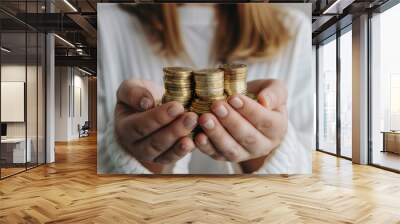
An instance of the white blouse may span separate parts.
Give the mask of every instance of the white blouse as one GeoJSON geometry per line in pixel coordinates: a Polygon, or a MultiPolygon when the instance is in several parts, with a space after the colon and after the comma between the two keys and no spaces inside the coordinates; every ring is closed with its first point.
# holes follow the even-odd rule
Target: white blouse
{"type": "MultiPolygon", "coordinates": [[[[162,68],[168,66],[188,66],[181,62],[175,62],[171,64],[156,54],[147,40],[143,28],[136,17],[129,14],[114,3],[103,3],[98,5],[98,124],[98,173],[147,174],[151,172],[144,167],[129,154],[124,151],[114,138],[113,114],[116,101],[116,91],[123,80],[130,79],[146,79],[163,86],[163,77],[162,68]]],[[[285,24],[293,36],[291,41],[277,56],[265,61],[248,64],[248,80],[261,79],[279,79],[284,81],[288,88],[288,104],[289,122],[288,131],[280,146],[267,157],[263,166],[255,173],[264,174],[297,174],[311,173],[312,153],[314,136],[313,131],[314,124],[313,95],[314,80],[311,70],[311,22],[309,18],[297,11],[287,9],[289,16],[285,24]]],[[[214,16],[214,11],[211,7],[193,6],[186,4],[178,8],[181,33],[185,48],[194,63],[191,67],[195,69],[214,67],[217,63],[209,61],[210,49],[216,26],[214,16]]],[[[187,174],[225,174],[242,173],[239,164],[223,161],[217,161],[203,154],[198,150],[194,150],[164,172],[166,173],[187,174]]]]}

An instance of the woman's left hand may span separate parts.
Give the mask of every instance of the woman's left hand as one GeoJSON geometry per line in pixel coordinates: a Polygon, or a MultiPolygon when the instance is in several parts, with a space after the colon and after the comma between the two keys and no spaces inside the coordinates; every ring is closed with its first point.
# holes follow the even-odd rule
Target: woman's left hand
{"type": "Polygon", "coordinates": [[[198,148],[204,153],[217,160],[225,160],[235,162],[247,162],[252,160],[256,161],[262,159],[262,164],[268,154],[280,144],[286,132],[288,124],[288,118],[286,105],[287,97],[287,89],[281,81],[277,80],[257,80],[248,83],[248,91],[257,95],[258,102],[244,95],[236,95],[229,97],[227,101],[218,101],[213,104],[211,108],[212,113],[208,113],[201,115],[198,121],[204,131],[195,136],[195,141],[198,148]]]}

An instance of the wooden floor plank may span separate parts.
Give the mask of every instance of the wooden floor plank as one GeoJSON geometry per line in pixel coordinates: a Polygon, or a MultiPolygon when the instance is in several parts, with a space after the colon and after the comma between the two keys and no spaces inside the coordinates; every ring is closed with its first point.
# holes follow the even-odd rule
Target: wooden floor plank
{"type": "Polygon", "coordinates": [[[88,137],[75,142],[56,144],[56,163],[40,167],[0,181],[0,223],[211,223],[400,223],[400,175],[368,166],[355,165],[348,161],[318,152],[314,153],[313,174],[288,176],[280,175],[251,177],[203,176],[176,177],[172,176],[143,177],[121,175],[100,176],[96,175],[96,137],[88,137]]]}

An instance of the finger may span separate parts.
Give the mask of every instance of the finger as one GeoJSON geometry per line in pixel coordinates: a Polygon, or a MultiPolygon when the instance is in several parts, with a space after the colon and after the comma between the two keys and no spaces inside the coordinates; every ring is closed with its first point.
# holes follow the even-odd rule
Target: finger
{"type": "Polygon", "coordinates": [[[170,149],[156,158],[154,161],[157,163],[166,164],[174,163],[185,156],[195,148],[195,147],[194,143],[192,139],[188,137],[183,137],[170,149]]]}
{"type": "MultiPolygon", "coordinates": [[[[264,150],[271,147],[271,141],[266,137],[258,130],[248,121],[240,114],[236,111],[225,101],[218,101],[213,104],[211,108],[212,112],[216,115],[219,121],[222,125],[227,131],[244,149],[248,151],[254,156],[260,156],[264,153],[269,153],[264,150]]],[[[259,116],[265,117],[265,114],[259,114],[259,116]]]]}
{"type": "Polygon", "coordinates": [[[282,104],[286,105],[287,99],[287,89],[285,85],[282,81],[275,79],[271,79],[267,80],[256,80],[248,83],[248,88],[249,92],[256,93],[258,93],[257,98],[261,105],[262,105],[269,109],[274,110],[281,106],[282,104]]]}
{"type": "Polygon", "coordinates": [[[117,99],[118,103],[121,103],[129,106],[135,111],[143,111],[147,110],[151,108],[155,105],[155,98],[153,94],[150,89],[152,88],[146,88],[143,82],[139,80],[126,80],[122,82],[117,91],[117,99]]]}
{"type": "Polygon", "coordinates": [[[200,124],[204,132],[215,147],[219,153],[220,153],[228,160],[233,162],[237,162],[245,160],[249,157],[249,153],[245,150],[244,150],[242,146],[236,142],[233,138],[224,128],[213,114],[207,113],[200,116],[199,120],[199,124],[200,124]]]}
{"type": "Polygon", "coordinates": [[[216,160],[226,160],[215,148],[210,141],[209,141],[207,136],[203,133],[198,133],[200,134],[196,135],[195,140],[196,145],[200,151],[216,160]]]}
{"type": "Polygon", "coordinates": [[[122,118],[118,121],[117,125],[121,125],[117,128],[123,132],[118,134],[127,136],[133,143],[145,137],[167,125],[177,118],[180,115],[184,113],[184,107],[180,103],[176,102],[169,102],[162,105],[149,110],[144,112],[134,113],[122,118]]]}
{"type": "Polygon", "coordinates": [[[197,124],[198,117],[194,112],[189,112],[184,114],[170,124],[164,127],[147,137],[137,143],[137,149],[135,149],[136,156],[139,160],[148,161],[153,161],[157,157],[173,146],[178,140],[183,137],[188,135],[194,129],[197,124]]]}
{"type": "MultiPolygon", "coordinates": [[[[281,128],[287,126],[287,116],[286,112],[282,112],[272,111],[264,107],[255,101],[250,98],[246,96],[240,95],[235,95],[228,98],[227,102],[244,118],[248,121],[258,130],[264,135],[272,138],[279,137],[281,132],[282,132],[281,128]]],[[[284,110],[283,108],[279,108],[279,110],[284,110]]]]}

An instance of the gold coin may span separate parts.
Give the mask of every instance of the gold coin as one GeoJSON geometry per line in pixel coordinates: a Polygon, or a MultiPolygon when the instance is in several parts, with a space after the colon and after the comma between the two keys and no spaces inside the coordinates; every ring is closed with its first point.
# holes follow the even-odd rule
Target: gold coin
{"type": "Polygon", "coordinates": [[[175,87],[167,86],[169,87],[165,87],[165,90],[173,92],[175,91],[178,92],[184,92],[186,93],[194,91],[191,89],[193,88],[179,87],[175,87]]]}
{"type": "Polygon", "coordinates": [[[181,67],[173,66],[171,67],[167,67],[163,68],[163,72],[166,74],[170,74],[174,75],[175,74],[186,75],[190,75],[192,73],[192,69],[187,67],[181,67]]]}
{"type": "Polygon", "coordinates": [[[225,83],[220,83],[216,84],[210,83],[210,85],[208,85],[203,83],[200,85],[195,85],[195,88],[193,89],[205,88],[209,89],[218,88],[223,88],[225,83]]]}
{"type": "Polygon", "coordinates": [[[204,77],[211,78],[211,77],[215,78],[219,77],[223,77],[224,73],[222,70],[218,69],[210,68],[212,69],[204,69],[193,71],[193,75],[194,75],[196,79],[196,75],[198,77],[204,77]]]}
{"type": "Polygon", "coordinates": [[[187,88],[171,87],[166,87],[165,89],[166,91],[175,92],[179,92],[188,93],[193,92],[193,89],[191,88],[187,88]]]}
{"type": "Polygon", "coordinates": [[[199,96],[199,100],[200,99],[206,102],[210,102],[212,105],[212,102],[219,100],[223,100],[226,99],[226,95],[224,96],[210,96],[206,97],[202,96],[201,99],[199,96]]]}
{"type": "Polygon", "coordinates": [[[243,64],[239,64],[233,63],[229,64],[228,62],[228,64],[224,64],[218,67],[221,69],[225,71],[225,72],[232,73],[247,73],[247,65],[243,64]]]}
{"type": "Polygon", "coordinates": [[[214,92],[223,91],[224,87],[225,86],[221,86],[219,87],[206,87],[200,88],[202,87],[196,87],[195,90],[197,92],[214,92]]]}
{"type": "Polygon", "coordinates": [[[175,85],[192,85],[193,83],[191,79],[187,80],[180,80],[168,79],[164,79],[164,84],[175,85]]]}
{"type": "Polygon", "coordinates": [[[232,81],[230,82],[226,82],[225,81],[224,86],[247,86],[247,83],[243,81],[232,81]]]}
{"type": "Polygon", "coordinates": [[[247,75],[235,76],[226,75],[224,78],[224,81],[237,80],[246,81],[247,79],[247,75]]]}
{"type": "Polygon", "coordinates": [[[226,89],[236,90],[247,89],[246,86],[247,85],[229,85],[225,86],[225,90],[226,89]]]}
{"type": "Polygon", "coordinates": [[[246,90],[240,91],[225,90],[225,91],[229,97],[230,96],[232,95],[239,94],[246,95],[247,91],[246,90]]]}
{"type": "Polygon", "coordinates": [[[236,76],[230,75],[225,75],[224,78],[225,82],[227,80],[241,80],[246,81],[247,79],[247,75],[240,75],[236,76]]]}
{"type": "MultiPolygon", "coordinates": [[[[222,91],[219,93],[206,93],[200,94],[196,93],[196,96],[201,99],[208,99],[212,98],[221,97],[225,92],[226,91],[222,91]]],[[[229,91],[234,92],[236,91],[229,90],[229,91]]]]}
{"type": "Polygon", "coordinates": [[[197,101],[192,102],[191,109],[191,111],[197,113],[197,114],[201,114],[205,113],[210,112],[210,108],[212,104],[212,102],[210,103],[205,103],[202,101],[199,100],[197,101]]]}
{"type": "Polygon", "coordinates": [[[244,81],[241,80],[239,81],[228,81],[224,82],[224,86],[229,85],[247,85],[247,82],[243,80],[244,81]]]}
{"type": "Polygon", "coordinates": [[[243,91],[247,89],[248,88],[242,87],[226,87],[225,90],[234,91],[243,91]]]}
{"type": "Polygon", "coordinates": [[[219,83],[224,82],[224,78],[222,77],[216,77],[218,78],[212,77],[195,77],[194,80],[195,84],[208,83],[216,82],[219,83]]]}
{"type": "Polygon", "coordinates": [[[165,84],[172,85],[193,85],[194,83],[192,79],[174,79],[164,78],[164,84],[167,85],[165,84]]]}
{"type": "Polygon", "coordinates": [[[210,81],[223,80],[224,78],[224,77],[223,73],[216,73],[214,74],[204,74],[206,75],[201,74],[197,75],[198,74],[194,74],[194,80],[197,82],[205,82],[210,81]]]}
{"type": "Polygon", "coordinates": [[[178,89],[184,89],[182,90],[186,89],[190,89],[189,90],[193,88],[193,86],[191,85],[175,85],[167,84],[163,86],[168,89],[175,89],[173,88],[178,89]]]}
{"type": "Polygon", "coordinates": [[[192,97],[191,95],[187,96],[175,96],[170,94],[166,94],[163,96],[167,99],[177,99],[182,101],[186,101],[191,99],[192,97]]]}
{"type": "Polygon", "coordinates": [[[237,87],[226,87],[225,90],[236,91],[242,91],[247,89],[248,88],[242,87],[243,88],[237,87]]]}
{"type": "Polygon", "coordinates": [[[186,103],[191,101],[191,98],[186,98],[172,97],[168,95],[164,95],[163,100],[165,102],[176,101],[186,103]]]}
{"type": "Polygon", "coordinates": [[[240,72],[234,71],[224,70],[224,75],[227,76],[240,76],[247,75],[247,72],[240,72]]]}
{"type": "Polygon", "coordinates": [[[210,112],[211,105],[217,100],[226,100],[227,95],[240,94],[247,94],[247,85],[246,81],[247,77],[247,66],[242,64],[226,64],[219,67],[222,69],[204,69],[193,71],[189,68],[179,67],[168,67],[163,69],[164,75],[164,81],[165,93],[161,102],[166,102],[175,101],[181,103],[186,109],[200,114],[210,112]]]}
{"type": "Polygon", "coordinates": [[[179,98],[188,99],[192,98],[193,94],[189,94],[185,95],[181,94],[176,94],[167,92],[164,94],[170,98],[179,98]]]}

